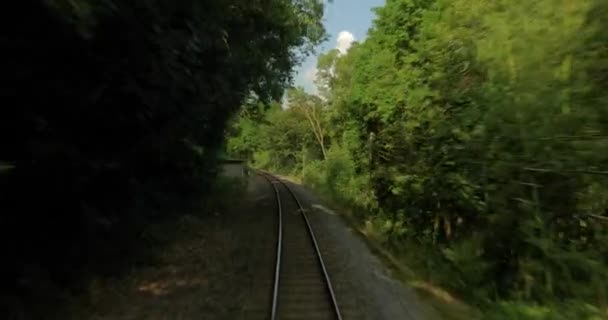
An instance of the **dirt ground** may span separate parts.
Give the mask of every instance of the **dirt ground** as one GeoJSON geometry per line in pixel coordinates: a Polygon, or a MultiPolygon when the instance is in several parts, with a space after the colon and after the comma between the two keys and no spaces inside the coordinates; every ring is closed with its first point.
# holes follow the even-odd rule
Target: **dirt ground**
{"type": "MultiPolygon", "coordinates": [[[[171,226],[163,226],[151,231],[152,236],[177,232],[176,240],[159,250],[158,258],[146,265],[138,267],[120,278],[104,278],[92,283],[88,295],[75,301],[70,318],[96,320],[140,320],[239,319],[268,319],[270,306],[276,241],[276,201],[270,185],[261,177],[252,174],[243,193],[229,199],[224,209],[216,212],[193,213],[171,226]]],[[[356,319],[437,319],[436,315],[419,300],[414,291],[395,279],[378,258],[373,255],[364,242],[336,213],[327,208],[312,194],[300,186],[292,185],[309,215],[330,275],[345,320],[356,319]]]]}
{"type": "Polygon", "coordinates": [[[264,319],[268,313],[268,309],[271,286],[270,280],[260,282],[265,271],[271,280],[272,270],[268,265],[274,258],[272,249],[274,238],[270,230],[275,228],[275,218],[269,214],[275,211],[269,189],[264,189],[263,181],[252,181],[244,192],[235,194],[224,200],[224,208],[213,212],[194,212],[173,224],[152,227],[148,236],[153,239],[162,239],[171,234],[171,242],[159,247],[155,258],[117,278],[99,278],[92,282],[86,295],[75,298],[69,309],[70,314],[65,318],[99,320],[139,320],[240,319],[264,319]],[[249,297],[257,297],[254,301],[249,297]]]}

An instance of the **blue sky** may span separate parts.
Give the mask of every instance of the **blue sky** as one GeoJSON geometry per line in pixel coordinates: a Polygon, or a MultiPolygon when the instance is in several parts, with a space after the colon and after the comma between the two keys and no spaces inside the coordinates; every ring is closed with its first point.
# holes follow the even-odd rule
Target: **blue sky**
{"type": "MultiPolygon", "coordinates": [[[[351,40],[360,41],[364,39],[371,25],[374,15],[371,8],[382,6],[386,0],[334,0],[333,3],[326,4],[326,10],[324,20],[327,31],[330,36],[328,41],[318,48],[317,53],[322,53],[334,48],[347,49],[351,40]]],[[[297,69],[297,73],[295,79],[295,86],[303,86],[308,92],[314,92],[314,86],[313,81],[316,67],[317,56],[311,56],[297,69]]]]}

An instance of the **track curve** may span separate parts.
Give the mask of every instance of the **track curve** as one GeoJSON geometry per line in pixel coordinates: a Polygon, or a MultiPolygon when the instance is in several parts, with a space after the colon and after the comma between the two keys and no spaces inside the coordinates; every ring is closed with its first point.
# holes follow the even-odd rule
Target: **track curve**
{"type": "Polygon", "coordinates": [[[326,267],[313,229],[301,203],[291,188],[284,182],[268,173],[259,170],[255,171],[270,183],[275,193],[278,209],[278,226],[276,252],[276,259],[270,320],[306,319],[310,320],[333,319],[342,320],[340,309],[332,286],[330,277],[326,267]]]}

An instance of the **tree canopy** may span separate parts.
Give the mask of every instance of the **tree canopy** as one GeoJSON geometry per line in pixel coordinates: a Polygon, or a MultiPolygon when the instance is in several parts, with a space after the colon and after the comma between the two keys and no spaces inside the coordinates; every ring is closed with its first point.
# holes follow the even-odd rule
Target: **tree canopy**
{"type": "Polygon", "coordinates": [[[180,209],[160,210],[174,199],[193,195],[197,197],[212,184],[218,151],[223,143],[227,120],[249,100],[270,101],[279,99],[292,80],[292,69],[326,37],[322,22],[323,2],[319,0],[270,0],[266,1],[220,0],[203,1],[117,0],[50,0],[46,1],[18,1],[3,11],[7,25],[1,32],[0,47],[4,53],[2,94],[3,106],[0,119],[0,199],[2,252],[5,256],[3,278],[10,288],[23,291],[46,281],[63,284],[114,259],[115,254],[126,251],[128,239],[137,238],[145,221],[180,209]]]}

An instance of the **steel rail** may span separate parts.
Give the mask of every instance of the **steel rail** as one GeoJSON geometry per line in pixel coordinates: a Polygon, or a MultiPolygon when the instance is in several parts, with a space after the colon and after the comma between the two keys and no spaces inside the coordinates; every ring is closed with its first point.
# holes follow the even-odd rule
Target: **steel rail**
{"type": "MultiPolygon", "coordinates": [[[[277,189],[275,185],[271,180],[273,179],[281,184],[288,192],[295,201],[300,212],[306,224],[308,233],[313,244],[318,261],[322,270],[327,290],[330,296],[335,315],[338,320],[342,320],[340,309],[335,295],[329,274],[326,267],[315,235],[313,229],[302,205],[292,189],[284,182],[282,180],[262,171],[257,171],[262,175],[270,182],[275,190],[279,205],[280,203],[280,197],[277,189]]],[[[276,314],[276,306],[277,308],[276,300],[273,300],[273,310],[271,316],[271,320],[275,320],[276,314]]],[[[278,278],[275,277],[275,291],[272,297],[277,297],[278,285],[278,278]]],[[[277,260],[281,260],[279,255],[277,260]]],[[[277,266],[280,264],[277,261],[277,266]]],[[[281,232],[282,228],[280,228],[281,232]]]]}
{"type": "Polygon", "coordinates": [[[280,274],[282,251],[283,230],[282,221],[282,210],[281,201],[278,189],[273,182],[270,177],[261,171],[256,170],[257,173],[270,183],[275,192],[277,202],[278,210],[278,230],[276,252],[276,260],[274,280],[272,299],[271,320],[276,320],[277,315],[278,301],[278,294],[280,274]]]}

